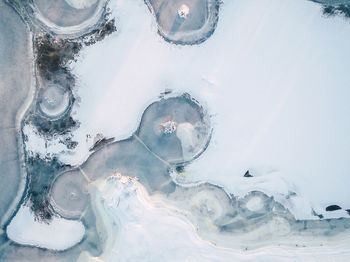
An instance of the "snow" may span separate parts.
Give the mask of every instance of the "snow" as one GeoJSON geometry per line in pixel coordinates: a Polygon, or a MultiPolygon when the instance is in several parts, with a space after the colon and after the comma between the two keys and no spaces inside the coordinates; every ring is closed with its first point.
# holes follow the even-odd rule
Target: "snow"
{"type": "Polygon", "coordinates": [[[30,156],[34,156],[36,152],[38,154],[43,158],[52,157],[57,154],[66,154],[69,152],[64,144],[60,142],[60,138],[56,137],[49,139],[40,134],[36,127],[30,124],[23,125],[22,131],[24,135],[27,139],[25,142],[26,151],[30,156]]]}
{"type": "MultiPolygon", "coordinates": [[[[74,92],[82,99],[73,108],[75,118],[81,122],[81,127],[74,132],[73,140],[80,142],[74,154],[58,154],[62,161],[76,165],[82,163],[89,154],[86,136],[101,133],[106,137],[114,137],[118,140],[128,137],[136,130],[144,109],[166,89],[170,89],[177,93],[188,92],[202,104],[212,116],[213,132],[212,140],[207,150],[186,169],[186,182],[206,181],[224,186],[228,192],[241,196],[252,190],[261,190],[286,205],[298,219],[319,219],[312,215],[312,210],[324,214],[326,205],[337,204],[347,210],[350,206],[350,193],[348,189],[350,162],[350,144],[348,116],[350,112],[348,83],[350,24],[338,17],[324,18],[319,5],[305,0],[267,0],[225,1],[220,11],[218,27],[212,36],[205,42],[197,46],[175,46],[164,41],[157,33],[156,23],[143,1],[117,0],[109,3],[117,22],[118,32],[108,37],[103,41],[84,49],[78,62],[71,65],[78,78],[78,89],[74,92]],[[251,171],[253,178],[242,178],[247,170],[251,171]],[[287,199],[289,192],[295,192],[296,196],[287,199]]],[[[337,212],[341,216],[347,216],[346,212],[337,212]]]]}
{"type": "Polygon", "coordinates": [[[263,203],[260,197],[254,197],[252,198],[248,201],[246,205],[247,205],[247,208],[251,211],[258,211],[262,209],[263,207],[263,203]]]}
{"type": "MultiPolygon", "coordinates": [[[[328,261],[332,260],[345,262],[349,255],[349,250],[345,251],[343,246],[327,246],[308,248],[285,247],[285,248],[269,246],[261,249],[241,251],[221,248],[199,238],[194,227],[189,221],[166,208],[160,208],[146,192],[142,185],[132,178],[123,177],[118,174],[118,176],[112,176],[107,180],[95,181],[95,191],[93,198],[99,214],[109,234],[108,239],[113,241],[108,243],[102,255],[97,258],[90,256],[87,252],[83,252],[77,262],[96,261],[173,261],[249,261],[260,262],[267,261],[271,262],[278,261],[328,261]]],[[[276,218],[273,224],[284,223],[283,218],[276,218]]]]}
{"type": "Polygon", "coordinates": [[[178,13],[180,17],[184,18],[188,18],[187,17],[190,12],[189,7],[187,5],[183,4],[183,6],[182,4],[178,10],[178,13]]]}
{"type": "Polygon", "coordinates": [[[77,9],[82,9],[87,8],[91,6],[97,2],[97,0],[65,0],[69,5],[77,9]]]}
{"type": "Polygon", "coordinates": [[[52,221],[49,223],[40,222],[35,219],[29,207],[22,206],[7,228],[7,236],[13,241],[20,244],[40,247],[55,250],[65,250],[73,246],[81,241],[85,233],[85,228],[81,221],[77,221],[69,220],[57,217],[54,217],[52,221]]]}

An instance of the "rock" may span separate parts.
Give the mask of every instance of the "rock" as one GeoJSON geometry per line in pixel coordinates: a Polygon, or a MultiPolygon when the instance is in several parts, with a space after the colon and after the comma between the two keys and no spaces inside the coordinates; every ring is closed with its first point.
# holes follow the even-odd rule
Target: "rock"
{"type": "Polygon", "coordinates": [[[244,175],[244,177],[253,177],[249,172],[249,171],[248,169],[244,175]]]}
{"type": "Polygon", "coordinates": [[[331,205],[326,207],[326,211],[334,211],[339,210],[342,208],[340,206],[336,205],[331,205]]]}

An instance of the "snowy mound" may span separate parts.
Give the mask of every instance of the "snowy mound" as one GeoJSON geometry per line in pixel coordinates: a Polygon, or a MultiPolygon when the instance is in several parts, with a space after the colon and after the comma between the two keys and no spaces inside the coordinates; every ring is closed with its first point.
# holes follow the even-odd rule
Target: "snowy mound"
{"type": "Polygon", "coordinates": [[[7,228],[7,236],[13,241],[20,244],[40,247],[59,251],[68,249],[81,241],[85,233],[84,225],[79,221],[75,221],[54,217],[52,221],[49,224],[37,221],[33,216],[28,207],[24,207],[22,206],[7,228]]]}

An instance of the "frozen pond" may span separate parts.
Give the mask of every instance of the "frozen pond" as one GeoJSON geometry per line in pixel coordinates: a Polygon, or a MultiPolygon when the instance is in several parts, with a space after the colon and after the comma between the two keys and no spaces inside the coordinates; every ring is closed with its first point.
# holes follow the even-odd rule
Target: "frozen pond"
{"type": "Polygon", "coordinates": [[[45,31],[60,35],[73,36],[81,35],[89,31],[94,29],[94,25],[100,21],[105,13],[106,9],[106,0],[59,0],[55,1],[43,0],[34,0],[30,1],[14,3],[13,5],[23,16],[28,22],[29,20],[33,30],[41,32],[45,31]]]}
{"type": "Polygon", "coordinates": [[[34,5],[39,13],[46,19],[58,26],[63,27],[74,26],[79,24],[90,18],[96,10],[99,2],[103,0],[98,0],[91,3],[91,5],[87,4],[85,8],[75,8],[74,3],[77,1],[56,0],[58,1],[40,0],[34,0],[34,5]]]}
{"type": "Polygon", "coordinates": [[[170,42],[178,44],[198,44],[206,40],[214,31],[218,20],[220,0],[145,0],[145,2],[149,7],[151,11],[154,15],[157,22],[159,34],[164,37],[164,39],[170,42]]]}
{"type": "Polygon", "coordinates": [[[39,106],[42,113],[51,118],[56,118],[60,116],[66,112],[69,108],[70,102],[70,97],[69,90],[66,90],[58,85],[50,85],[45,89],[41,91],[39,102],[39,106]]]}

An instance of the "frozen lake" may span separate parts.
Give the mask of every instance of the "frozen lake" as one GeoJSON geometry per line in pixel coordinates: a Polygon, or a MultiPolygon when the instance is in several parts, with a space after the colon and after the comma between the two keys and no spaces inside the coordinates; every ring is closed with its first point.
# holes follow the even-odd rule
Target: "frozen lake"
{"type": "MultiPolygon", "coordinates": [[[[37,97],[25,119],[24,135],[29,179],[27,196],[36,214],[22,206],[10,225],[0,231],[0,261],[124,261],[233,261],[331,261],[348,261],[350,257],[349,231],[350,227],[350,193],[348,189],[350,162],[350,140],[348,70],[350,63],[350,22],[341,16],[326,17],[319,2],[301,0],[235,0],[222,2],[211,0],[151,0],[147,1],[111,0],[108,4],[111,18],[115,18],[116,33],[107,21],[101,30],[104,0],[62,0],[52,3],[46,0],[36,0],[31,8],[40,12],[28,15],[35,39],[42,39],[44,52],[38,51],[37,97]],[[54,66],[42,71],[42,61],[47,61],[54,66]],[[48,224],[40,223],[36,216],[47,219],[48,224]],[[94,35],[81,35],[92,29],[94,35]]],[[[8,209],[22,187],[20,122],[32,82],[32,48],[26,27],[10,8],[0,3],[0,47],[0,102],[1,126],[0,177],[7,183],[0,186],[0,217],[8,209]],[[15,26],[9,28],[8,21],[15,26]]]]}

